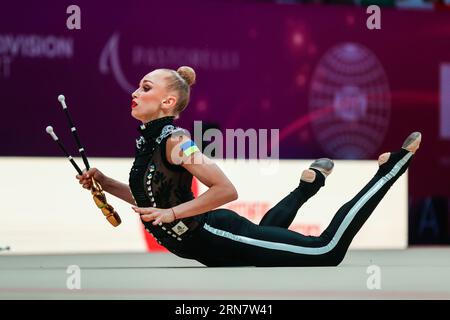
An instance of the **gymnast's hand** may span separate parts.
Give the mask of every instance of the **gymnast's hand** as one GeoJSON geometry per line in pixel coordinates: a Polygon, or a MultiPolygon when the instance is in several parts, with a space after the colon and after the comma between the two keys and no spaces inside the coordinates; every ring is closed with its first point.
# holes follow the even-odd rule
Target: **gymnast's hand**
{"type": "Polygon", "coordinates": [[[83,175],[76,175],[76,179],[78,179],[83,188],[88,189],[90,190],[92,186],[92,181],[91,179],[92,177],[102,185],[103,185],[106,179],[106,177],[101,171],[96,168],[92,168],[87,171],[83,171],[83,175]]]}
{"type": "Polygon", "coordinates": [[[147,222],[153,221],[152,225],[157,225],[160,223],[170,223],[174,221],[176,217],[172,209],[163,209],[151,207],[144,208],[140,208],[135,206],[132,206],[133,210],[138,213],[139,213],[142,221],[147,222]]]}

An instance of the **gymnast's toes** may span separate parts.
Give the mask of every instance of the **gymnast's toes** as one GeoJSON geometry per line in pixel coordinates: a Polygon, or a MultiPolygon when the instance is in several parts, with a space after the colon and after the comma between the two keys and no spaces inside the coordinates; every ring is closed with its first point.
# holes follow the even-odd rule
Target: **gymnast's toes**
{"type": "Polygon", "coordinates": [[[413,132],[407,137],[402,146],[402,148],[411,152],[414,153],[416,152],[420,145],[422,136],[420,132],[413,132]]]}
{"type": "Polygon", "coordinates": [[[334,161],[328,158],[321,158],[316,160],[310,165],[310,169],[315,169],[321,172],[325,178],[331,174],[334,167],[334,161]]]}
{"type": "Polygon", "coordinates": [[[328,175],[330,175],[334,167],[334,163],[331,159],[325,158],[321,158],[316,160],[310,165],[309,169],[307,169],[302,172],[301,179],[303,181],[311,183],[311,182],[315,181],[316,175],[316,173],[320,172],[326,179],[328,175]]]}

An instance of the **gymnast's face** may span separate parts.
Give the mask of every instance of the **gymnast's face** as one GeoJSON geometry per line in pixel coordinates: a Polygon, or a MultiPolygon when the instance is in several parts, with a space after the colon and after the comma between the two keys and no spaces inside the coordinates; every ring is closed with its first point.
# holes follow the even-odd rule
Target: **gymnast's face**
{"type": "Polygon", "coordinates": [[[176,97],[167,88],[167,81],[170,76],[169,72],[162,70],[155,70],[145,76],[141,81],[136,91],[132,93],[132,108],[131,115],[136,119],[145,123],[164,116],[172,115],[176,101],[176,97]]]}

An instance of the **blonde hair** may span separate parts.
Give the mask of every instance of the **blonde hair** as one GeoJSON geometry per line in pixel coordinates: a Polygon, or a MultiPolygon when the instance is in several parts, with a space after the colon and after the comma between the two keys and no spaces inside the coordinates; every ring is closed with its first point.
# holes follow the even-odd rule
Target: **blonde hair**
{"type": "Polygon", "coordinates": [[[181,113],[187,106],[189,102],[190,96],[190,87],[195,84],[196,76],[195,71],[190,67],[186,66],[182,66],[177,69],[177,71],[169,69],[163,69],[171,74],[167,80],[167,90],[178,92],[178,100],[175,106],[175,114],[177,115],[181,113]]]}

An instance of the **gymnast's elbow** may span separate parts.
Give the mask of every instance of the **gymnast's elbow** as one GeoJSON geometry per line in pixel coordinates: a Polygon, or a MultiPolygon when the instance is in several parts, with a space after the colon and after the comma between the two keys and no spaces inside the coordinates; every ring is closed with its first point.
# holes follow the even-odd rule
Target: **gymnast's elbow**
{"type": "Polygon", "coordinates": [[[210,189],[212,191],[211,195],[211,199],[214,199],[215,205],[219,206],[223,205],[238,199],[238,194],[235,187],[234,186],[231,182],[224,182],[226,183],[222,183],[215,185],[211,186],[210,189]]]}
{"type": "Polygon", "coordinates": [[[227,187],[227,193],[226,191],[227,197],[227,202],[229,202],[234,201],[238,199],[238,193],[236,189],[232,183],[230,183],[227,187]]]}

